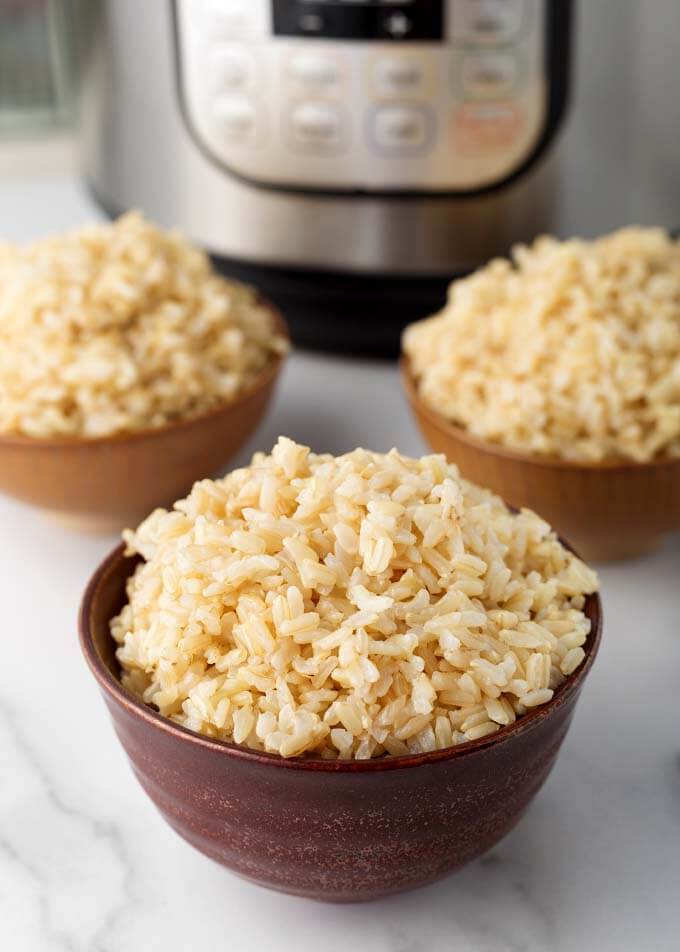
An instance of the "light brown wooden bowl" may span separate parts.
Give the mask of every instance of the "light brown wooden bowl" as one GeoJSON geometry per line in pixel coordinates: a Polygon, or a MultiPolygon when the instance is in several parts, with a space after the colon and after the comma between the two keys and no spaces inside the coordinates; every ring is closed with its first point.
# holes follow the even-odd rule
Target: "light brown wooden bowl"
{"type": "MultiPolygon", "coordinates": [[[[0,435],[0,492],[45,510],[73,527],[94,532],[119,532],[122,528],[136,524],[157,506],[168,505],[187,493],[196,480],[213,475],[226,465],[256,429],[273,394],[284,360],[283,356],[273,355],[257,378],[231,401],[195,417],[147,430],[101,438],[66,438],[42,439],[11,435],[0,435]]],[[[274,319],[277,333],[289,337],[287,327],[280,313],[266,301],[274,319]]]]}
{"type": "Polygon", "coordinates": [[[428,444],[458,466],[464,477],[494,491],[513,507],[529,507],[544,518],[588,560],[618,560],[638,556],[655,547],[665,533],[680,529],[680,459],[659,459],[648,463],[614,462],[586,464],[525,454],[480,440],[429,407],[420,397],[408,358],[402,356],[400,365],[404,387],[418,424],[428,444]]]}

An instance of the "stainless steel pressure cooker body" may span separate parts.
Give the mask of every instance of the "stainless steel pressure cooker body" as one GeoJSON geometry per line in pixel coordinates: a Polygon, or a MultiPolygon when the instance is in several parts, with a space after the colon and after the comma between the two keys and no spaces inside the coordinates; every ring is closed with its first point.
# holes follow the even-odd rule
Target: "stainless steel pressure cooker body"
{"type": "Polygon", "coordinates": [[[224,271],[255,283],[281,304],[301,340],[329,347],[380,350],[395,348],[403,324],[441,306],[448,280],[551,227],[554,203],[550,148],[566,106],[570,51],[571,0],[403,0],[399,2],[283,0],[101,0],[86,68],[83,134],[86,176],[96,196],[111,214],[136,206],[165,226],[178,226],[208,251],[224,271]]]}

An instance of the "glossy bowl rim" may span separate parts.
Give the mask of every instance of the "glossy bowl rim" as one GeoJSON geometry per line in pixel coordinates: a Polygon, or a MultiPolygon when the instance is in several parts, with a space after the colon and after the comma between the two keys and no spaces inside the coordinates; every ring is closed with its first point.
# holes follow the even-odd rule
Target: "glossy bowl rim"
{"type": "Polygon", "coordinates": [[[233,757],[255,764],[295,770],[337,773],[369,773],[434,764],[463,758],[513,740],[539,726],[580,689],[594,662],[601,644],[603,617],[601,600],[598,592],[586,597],[585,610],[590,609],[591,629],[585,646],[586,656],[579,668],[566,678],[549,702],[528,712],[512,724],[501,728],[492,735],[439,750],[418,754],[390,756],[368,760],[329,760],[301,757],[285,758],[277,754],[253,750],[244,746],[205,736],[178,724],[157,712],[128,692],[106,666],[96,649],[90,625],[90,618],[100,590],[107,577],[122,559],[129,558],[131,571],[140,558],[124,556],[125,543],[120,543],[105,557],[89,580],[80,604],[78,622],[80,647],[90,670],[107,699],[136,719],[171,736],[179,743],[186,743],[224,757],[233,757]]]}
{"type": "MultiPolygon", "coordinates": [[[[287,351],[281,352],[271,351],[268,359],[255,378],[243,389],[237,392],[229,401],[220,403],[199,414],[169,422],[157,427],[93,437],[73,436],[51,437],[33,437],[18,433],[0,433],[0,448],[9,447],[28,451],[82,449],[104,446],[115,446],[160,438],[170,433],[178,432],[203,423],[235,410],[258,392],[267,388],[279,374],[288,355],[287,351]]],[[[275,333],[284,337],[290,346],[291,338],[288,326],[280,310],[264,296],[258,293],[257,303],[269,311],[274,321],[275,333]]]]}
{"type": "Polygon", "coordinates": [[[598,462],[590,462],[571,460],[545,455],[527,453],[484,440],[469,433],[464,427],[457,425],[427,403],[420,395],[409,356],[402,352],[399,359],[399,365],[403,386],[411,406],[451,439],[492,456],[548,470],[565,470],[610,473],[614,471],[629,471],[670,467],[680,467],[680,457],[665,456],[642,461],[609,458],[598,462]]]}

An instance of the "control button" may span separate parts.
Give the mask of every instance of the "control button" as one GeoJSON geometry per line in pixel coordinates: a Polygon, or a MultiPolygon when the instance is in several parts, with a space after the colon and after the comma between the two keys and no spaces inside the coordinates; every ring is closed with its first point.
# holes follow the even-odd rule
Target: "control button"
{"type": "Polygon", "coordinates": [[[239,47],[224,46],[217,48],[210,58],[210,74],[212,87],[215,92],[238,92],[252,86],[254,78],[254,61],[239,47]]]}
{"type": "Polygon", "coordinates": [[[267,5],[262,3],[254,3],[250,0],[203,0],[203,18],[206,35],[210,39],[234,39],[267,34],[267,5]]]}
{"type": "Polygon", "coordinates": [[[380,148],[392,151],[407,151],[420,149],[425,145],[428,137],[428,116],[425,110],[417,107],[385,106],[377,109],[374,114],[373,123],[373,133],[375,142],[380,148]]]}
{"type": "Polygon", "coordinates": [[[403,40],[412,32],[413,26],[411,18],[401,11],[397,11],[387,14],[383,22],[383,29],[386,34],[398,40],[403,40]]]}
{"type": "Polygon", "coordinates": [[[426,70],[423,63],[412,57],[391,57],[377,59],[373,64],[373,85],[376,92],[380,95],[393,96],[414,95],[423,94],[426,90],[426,70]]]}
{"type": "Polygon", "coordinates": [[[214,105],[213,114],[221,133],[232,142],[250,143],[255,139],[258,129],[258,111],[253,101],[243,96],[224,96],[217,99],[214,105]]]}
{"type": "Polygon", "coordinates": [[[343,118],[339,109],[326,103],[308,102],[294,107],[289,116],[289,127],[292,140],[295,145],[308,149],[322,151],[335,150],[342,144],[343,132],[343,118]]]}
{"type": "Polygon", "coordinates": [[[512,102],[500,102],[498,103],[469,103],[459,106],[454,115],[454,133],[458,147],[465,154],[487,153],[498,150],[502,151],[514,145],[525,128],[525,115],[518,105],[512,102]]]}
{"type": "Polygon", "coordinates": [[[490,51],[471,54],[464,56],[461,69],[463,90],[466,96],[475,97],[492,97],[496,98],[510,95],[516,87],[518,81],[519,65],[517,58],[511,53],[490,51]]]}
{"type": "Polygon", "coordinates": [[[453,36],[458,42],[490,45],[507,43],[515,40],[521,28],[524,12],[524,0],[459,0],[453,7],[453,36]]]}
{"type": "Polygon", "coordinates": [[[323,35],[325,31],[325,20],[321,13],[314,11],[303,11],[299,13],[297,23],[300,34],[305,35],[323,35]]]}
{"type": "Polygon", "coordinates": [[[339,67],[335,61],[329,57],[320,53],[310,52],[301,52],[294,55],[288,63],[287,71],[290,78],[307,92],[312,91],[319,92],[332,90],[339,85],[341,76],[339,67]]]}

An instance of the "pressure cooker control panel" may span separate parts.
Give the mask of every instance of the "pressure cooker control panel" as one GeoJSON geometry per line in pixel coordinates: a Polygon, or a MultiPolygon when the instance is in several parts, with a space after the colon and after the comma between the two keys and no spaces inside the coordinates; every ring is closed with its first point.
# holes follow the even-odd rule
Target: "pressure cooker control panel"
{"type": "Polygon", "coordinates": [[[402,2],[322,0],[175,0],[180,93],[185,117],[203,149],[228,171],[265,186],[319,190],[471,192],[502,182],[525,164],[546,134],[550,101],[551,58],[566,57],[568,50],[549,50],[551,5],[567,0],[409,0],[402,2]]]}

